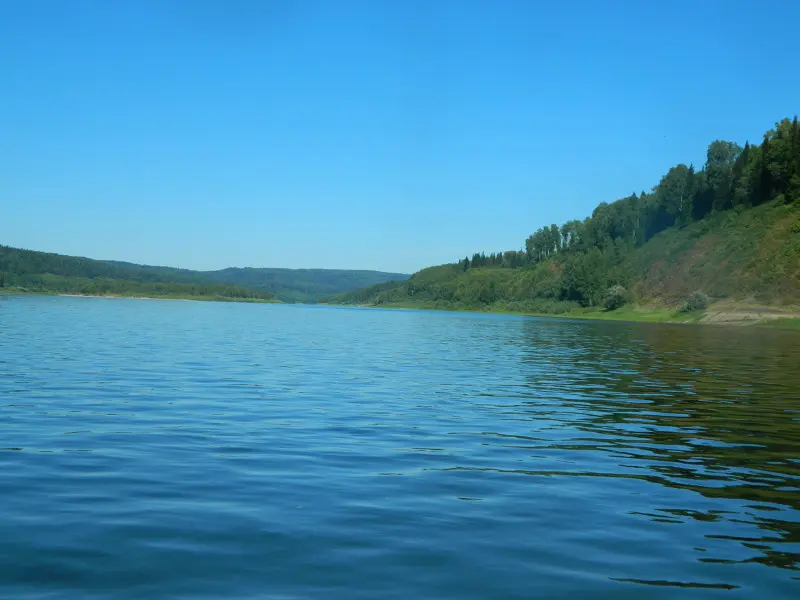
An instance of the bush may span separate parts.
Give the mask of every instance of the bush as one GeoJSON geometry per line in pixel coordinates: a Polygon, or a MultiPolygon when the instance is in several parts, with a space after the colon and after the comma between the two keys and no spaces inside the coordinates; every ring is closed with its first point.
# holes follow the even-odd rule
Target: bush
{"type": "Polygon", "coordinates": [[[681,312],[687,312],[698,311],[707,309],[710,304],[710,299],[703,291],[695,291],[685,300],[681,307],[681,312]]]}
{"type": "Polygon", "coordinates": [[[607,310],[612,311],[621,307],[627,303],[628,297],[626,289],[620,285],[615,285],[608,289],[604,298],[604,305],[607,310]]]}

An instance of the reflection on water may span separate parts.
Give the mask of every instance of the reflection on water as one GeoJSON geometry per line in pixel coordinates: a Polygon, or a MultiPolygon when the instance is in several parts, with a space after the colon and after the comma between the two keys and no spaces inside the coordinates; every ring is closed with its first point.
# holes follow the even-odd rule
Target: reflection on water
{"type": "Polygon", "coordinates": [[[660,523],[680,523],[690,520],[751,525],[748,535],[708,534],[709,539],[730,540],[749,550],[740,558],[701,556],[697,560],[708,563],[757,563],[800,571],[800,384],[800,344],[795,334],[761,329],[600,324],[566,326],[527,321],[524,328],[527,347],[523,360],[529,368],[528,380],[538,400],[520,402],[520,413],[538,421],[559,420],[581,432],[564,444],[550,444],[548,448],[606,453],[613,467],[609,472],[581,473],[594,476],[635,478],[716,498],[738,501],[736,510],[698,510],[688,507],[653,506],[649,512],[630,512],[660,523]],[[554,399],[559,406],[554,410],[538,401],[541,397],[554,399]]]}
{"type": "Polygon", "coordinates": [[[593,323],[447,313],[120,300],[12,297],[0,304],[0,563],[0,597],[129,598],[531,598],[574,597],[614,598],[799,597],[800,585],[800,334],[758,329],[593,323]]]}

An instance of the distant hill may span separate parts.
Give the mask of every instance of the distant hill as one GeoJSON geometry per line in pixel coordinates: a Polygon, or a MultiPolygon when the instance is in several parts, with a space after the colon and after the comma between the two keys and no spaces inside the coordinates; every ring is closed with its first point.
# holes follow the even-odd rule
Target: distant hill
{"type": "Polygon", "coordinates": [[[132,296],[187,297],[206,299],[234,299],[267,300],[278,299],[289,302],[313,302],[322,297],[381,282],[405,279],[408,275],[373,271],[310,269],[231,268],[215,271],[198,271],[159,266],[141,265],[127,262],[99,260],[0,246],[0,288],[22,291],[132,296]]]}
{"type": "Polygon", "coordinates": [[[254,290],[265,291],[274,294],[281,300],[292,302],[315,302],[324,297],[360,288],[390,281],[404,281],[410,276],[406,274],[364,270],[303,269],[264,268],[229,268],[221,270],[202,273],[224,284],[241,286],[254,290]]]}
{"type": "Polygon", "coordinates": [[[796,118],[783,120],[765,134],[761,144],[740,146],[732,142],[716,140],[708,146],[706,165],[698,171],[682,163],[671,168],[651,192],[632,195],[612,203],[601,203],[587,219],[541,227],[526,239],[524,249],[489,254],[477,253],[456,262],[422,269],[402,283],[385,283],[331,297],[330,303],[560,313],[606,308],[612,311],[625,304],[654,304],[677,309],[690,294],[703,291],[712,301],[727,300],[779,307],[800,306],[800,128],[796,118]]]}
{"type": "Polygon", "coordinates": [[[136,296],[166,298],[188,298],[206,300],[274,301],[275,296],[268,292],[248,289],[241,286],[226,285],[198,272],[162,267],[152,267],[112,261],[104,261],[0,246],[0,291],[59,293],[116,296],[136,296]]]}

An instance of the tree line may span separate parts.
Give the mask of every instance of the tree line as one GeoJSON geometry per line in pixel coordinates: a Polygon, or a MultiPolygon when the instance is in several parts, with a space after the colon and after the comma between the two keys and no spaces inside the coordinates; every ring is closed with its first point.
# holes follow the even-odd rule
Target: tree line
{"type": "Polygon", "coordinates": [[[510,251],[488,255],[476,254],[459,262],[464,269],[488,266],[518,267],[542,262],[566,251],[587,251],[594,247],[604,251],[615,246],[625,248],[641,246],[655,235],[671,227],[680,227],[704,218],[714,212],[750,208],[776,198],[788,203],[800,200],[800,130],[796,116],[792,120],[784,119],[765,134],[761,144],[752,146],[748,143],[743,147],[734,142],[718,140],[708,145],[706,163],[698,172],[693,165],[679,164],[670,168],[650,193],[642,192],[610,203],[602,202],[586,220],[570,220],[560,226],[553,224],[541,227],[525,240],[524,251],[510,251]]]}
{"type": "MultiPolygon", "coordinates": [[[[636,264],[641,254],[635,251],[663,232],[679,231],[697,222],[717,223],[719,217],[727,212],[743,213],[769,202],[800,207],[800,129],[796,118],[782,120],[765,133],[760,144],[740,144],[722,140],[713,141],[707,148],[705,164],[698,170],[694,165],[679,164],[670,168],[651,191],[632,194],[611,203],[601,202],[586,219],[542,226],[526,238],[522,249],[468,256],[449,266],[431,267],[413,275],[407,283],[372,288],[372,302],[430,301],[445,306],[478,306],[500,302],[514,304],[543,300],[551,303],[590,306],[600,305],[611,288],[632,285],[649,265],[636,264]]],[[[363,301],[371,295],[369,289],[354,295],[338,297],[337,302],[363,301]]],[[[621,302],[618,288],[615,304],[621,302]]]]}
{"type": "Polygon", "coordinates": [[[717,140],[708,145],[705,164],[699,171],[692,165],[678,164],[668,170],[651,192],[636,193],[611,203],[601,202],[585,220],[569,220],[561,226],[553,224],[539,228],[525,240],[524,251],[512,251],[485,256],[477,254],[458,262],[463,270],[487,266],[518,267],[535,265],[557,258],[561,281],[560,289],[547,295],[588,305],[600,304],[609,279],[622,283],[631,278],[624,271],[624,258],[633,250],[668,228],[680,228],[716,213],[733,210],[746,210],[772,200],[788,203],[800,201],[800,129],[796,116],[791,120],[785,118],[764,134],[761,144],[740,146],[736,142],[717,140]]]}
{"type": "Polygon", "coordinates": [[[164,267],[153,267],[109,261],[102,261],[0,246],[0,289],[33,292],[131,296],[250,300],[270,300],[274,298],[273,294],[240,286],[224,284],[198,272],[164,267]]]}

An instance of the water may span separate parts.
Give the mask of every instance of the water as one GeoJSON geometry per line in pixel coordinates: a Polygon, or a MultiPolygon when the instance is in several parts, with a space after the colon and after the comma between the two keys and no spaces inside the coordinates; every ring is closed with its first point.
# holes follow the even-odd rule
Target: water
{"type": "Polygon", "coordinates": [[[0,598],[53,598],[338,598],[798,598],[800,585],[800,334],[757,329],[586,323],[470,314],[159,301],[9,296],[0,303],[0,598]]]}

